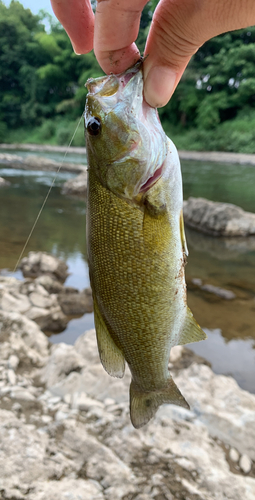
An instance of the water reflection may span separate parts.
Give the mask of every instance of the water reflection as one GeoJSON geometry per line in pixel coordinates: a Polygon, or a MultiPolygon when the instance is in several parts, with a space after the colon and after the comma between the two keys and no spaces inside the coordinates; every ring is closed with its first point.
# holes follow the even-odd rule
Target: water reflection
{"type": "MultiPolygon", "coordinates": [[[[255,238],[215,238],[187,229],[187,239],[190,253],[186,270],[188,286],[188,303],[201,326],[211,329],[208,341],[189,345],[191,349],[210,360],[216,373],[232,374],[242,387],[255,392],[254,353],[255,331],[255,280],[254,276],[255,262],[255,238]],[[232,290],[237,295],[233,301],[228,301],[204,292],[192,285],[192,278],[200,278],[203,282],[232,290]]],[[[87,287],[89,282],[85,245],[85,203],[81,200],[62,196],[60,190],[62,183],[74,175],[61,171],[26,251],[47,251],[68,261],[70,274],[65,284],[81,289],[87,287]]],[[[51,172],[31,172],[20,170],[0,169],[0,174],[10,181],[12,185],[0,191],[0,269],[13,269],[55,174],[51,172]]],[[[255,168],[250,166],[207,164],[192,162],[183,162],[184,196],[201,196],[220,201],[235,203],[247,210],[255,211],[255,168]]],[[[51,337],[52,342],[62,342],[73,343],[80,334],[93,326],[93,314],[70,320],[65,332],[51,337]]],[[[16,276],[21,279],[19,271],[16,276]]],[[[70,156],[69,161],[74,161],[70,156]]]]}
{"type": "Polygon", "coordinates": [[[221,329],[210,330],[205,329],[209,339],[205,342],[195,343],[188,346],[192,351],[210,361],[214,372],[218,374],[230,375],[233,376],[241,387],[251,392],[255,393],[255,340],[232,340],[226,343],[221,334],[221,329]]]}

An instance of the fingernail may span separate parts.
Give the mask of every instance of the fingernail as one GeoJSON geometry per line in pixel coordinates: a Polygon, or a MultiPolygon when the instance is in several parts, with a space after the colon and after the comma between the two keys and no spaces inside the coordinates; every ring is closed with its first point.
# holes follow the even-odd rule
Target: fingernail
{"type": "Polygon", "coordinates": [[[145,66],[144,73],[144,96],[146,101],[153,107],[161,107],[166,105],[172,95],[176,85],[177,77],[177,73],[171,69],[165,66],[153,66],[148,69],[145,66]]]}
{"type": "Polygon", "coordinates": [[[71,41],[73,40],[70,40],[74,51],[76,55],[81,55],[81,52],[77,51],[77,50],[73,42],[71,41]]]}

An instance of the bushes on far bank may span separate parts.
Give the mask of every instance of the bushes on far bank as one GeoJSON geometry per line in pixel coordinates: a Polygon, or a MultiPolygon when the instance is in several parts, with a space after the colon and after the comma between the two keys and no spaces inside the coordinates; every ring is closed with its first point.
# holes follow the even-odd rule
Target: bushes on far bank
{"type": "MultiPolygon", "coordinates": [[[[185,150],[208,151],[218,151],[237,152],[251,154],[255,154],[255,111],[242,112],[234,119],[223,122],[213,129],[208,130],[201,128],[193,128],[185,130],[177,126],[173,126],[167,121],[163,121],[163,125],[167,134],[173,141],[178,149],[185,150]]],[[[24,143],[47,144],[68,146],[80,119],[72,120],[61,117],[51,119],[45,120],[42,125],[31,129],[27,129],[23,128],[10,131],[0,125],[0,142],[17,143],[24,143]]],[[[71,145],[78,147],[85,147],[84,129],[84,123],[82,118],[71,145]]]]}

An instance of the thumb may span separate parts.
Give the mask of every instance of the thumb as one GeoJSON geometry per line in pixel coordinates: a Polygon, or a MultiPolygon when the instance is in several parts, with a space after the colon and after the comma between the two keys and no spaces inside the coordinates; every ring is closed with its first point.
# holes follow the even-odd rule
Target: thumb
{"type": "Polygon", "coordinates": [[[191,57],[205,41],[221,33],[250,26],[255,23],[255,0],[247,0],[243,2],[236,0],[161,0],[155,11],[145,50],[146,59],[144,65],[144,94],[147,101],[152,107],[161,107],[167,103],[179,81],[191,57]]]}
{"type": "Polygon", "coordinates": [[[192,56],[204,41],[195,31],[195,35],[192,33],[194,13],[193,8],[195,1],[191,0],[177,1],[161,0],[154,14],[145,49],[145,56],[149,56],[145,59],[144,66],[144,95],[147,102],[154,107],[161,107],[167,104],[180,80],[185,69],[192,56]],[[185,9],[181,9],[183,4],[185,4],[185,9]]]}

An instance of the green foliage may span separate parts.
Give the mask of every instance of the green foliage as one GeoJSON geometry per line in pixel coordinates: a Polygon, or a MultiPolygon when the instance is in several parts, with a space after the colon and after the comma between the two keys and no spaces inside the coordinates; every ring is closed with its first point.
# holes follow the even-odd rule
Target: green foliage
{"type": "MultiPolygon", "coordinates": [[[[85,85],[88,78],[101,76],[103,73],[97,62],[93,52],[83,56],[75,55],[68,37],[60,24],[43,11],[37,16],[33,15],[29,9],[25,9],[18,1],[13,0],[8,8],[0,1],[0,141],[21,141],[66,144],[70,141],[78,119],[83,113],[87,91],[85,85]],[[45,32],[44,18],[50,28],[49,32],[45,32]]],[[[255,27],[224,34],[209,41],[200,48],[189,64],[171,100],[159,113],[165,129],[176,142],[178,147],[188,149],[214,149],[230,151],[255,152],[255,61],[255,27]]],[[[143,53],[153,13],[159,0],[150,0],[143,10],[137,42],[139,49],[143,53]]],[[[83,125],[81,125],[74,140],[74,145],[84,145],[83,125]]]]}

